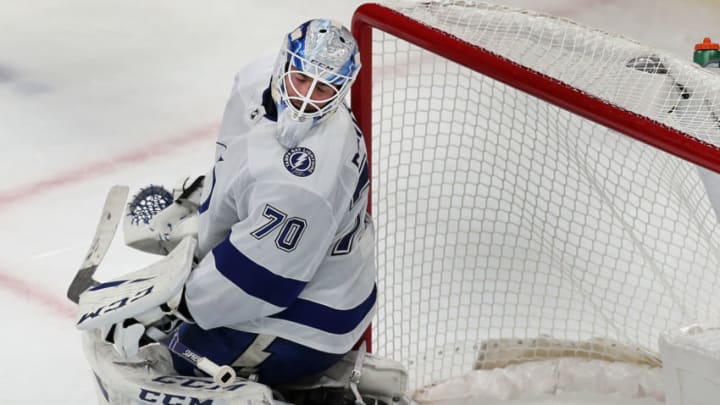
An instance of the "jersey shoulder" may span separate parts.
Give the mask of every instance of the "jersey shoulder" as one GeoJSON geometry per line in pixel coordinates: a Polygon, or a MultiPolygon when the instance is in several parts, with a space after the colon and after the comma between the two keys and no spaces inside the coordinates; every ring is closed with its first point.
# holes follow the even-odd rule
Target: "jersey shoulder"
{"type": "MultiPolygon", "coordinates": [[[[269,84],[275,59],[269,54],[263,56],[252,62],[246,65],[237,72],[234,79],[233,93],[243,94],[252,93],[256,90],[266,88],[269,84]]],[[[257,97],[262,96],[259,93],[257,97]]]]}
{"type": "Polygon", "coordinates": [[[242,68],[235,76],[233,87],[225,108],[217,142],[216,159],[221,154],[228,144],[241,135],[249,131],[253,123],[253,113],[262,103],[263,92],[269,86],[272,70],[272,59],[266,56],[242,68]]]}

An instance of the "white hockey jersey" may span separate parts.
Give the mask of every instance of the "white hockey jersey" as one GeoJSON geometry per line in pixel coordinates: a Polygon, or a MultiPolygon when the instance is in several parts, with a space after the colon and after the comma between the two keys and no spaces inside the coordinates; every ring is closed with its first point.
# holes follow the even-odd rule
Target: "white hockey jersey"
{"type": "Polygon", "coordinates": [[[376,298],[373,224],[366,212],[369,184],[366,151],[362,137],[347,109],[342,107],[332,116],[312,129],[312,133],[296,147],[287,150],[275,140],[278,129],[268,91],[273,62],[268,59],[249,66],[236,76],[234,88],[226,108],[218,141],[217,158],[212,173],[206,177],[200,210],[199,248],[202,259],[187,281],[185,294],[188,308],[198,325],[205,329],[227,327],[249,332],[278,336],[324,352],[345,353],[358,341],[374,315],[376,298]]]}

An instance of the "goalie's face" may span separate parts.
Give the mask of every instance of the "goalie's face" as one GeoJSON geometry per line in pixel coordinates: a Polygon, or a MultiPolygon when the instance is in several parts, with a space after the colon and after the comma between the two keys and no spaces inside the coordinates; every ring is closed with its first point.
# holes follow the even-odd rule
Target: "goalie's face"
{"type": "Polygon", "coordinates": [[[338,97],[338,90],[336,87],[313,78],[300,71],[292,67],[284,77],[287,101],[291,104],[293,109],[301,116],[310,113],[315,113],[322,110],[329,103],[338,97]]]}

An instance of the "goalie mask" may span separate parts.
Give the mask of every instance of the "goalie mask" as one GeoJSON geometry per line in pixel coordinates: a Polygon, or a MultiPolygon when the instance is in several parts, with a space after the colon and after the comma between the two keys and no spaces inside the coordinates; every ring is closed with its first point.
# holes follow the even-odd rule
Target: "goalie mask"
{"type": "Polygon", "coordinates": [[[279,122],[292,120],[307,128],[317,122],[331,115],[343,102],[360,69],[360,61],[357,44],[349,30],[337,22],[324,19],[315,19],[304,23],[287,35],[284,41],[275,67],[272,90],[274,99],[277,105],[279,122]]]}

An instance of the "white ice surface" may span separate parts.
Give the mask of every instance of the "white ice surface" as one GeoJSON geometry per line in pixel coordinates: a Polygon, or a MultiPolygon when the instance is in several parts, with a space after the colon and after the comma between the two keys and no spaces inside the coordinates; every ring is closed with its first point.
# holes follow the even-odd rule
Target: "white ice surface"
{"type": "MultiPolygon", "coordinates": [[[[88,404],[96,401],[91,376],[81,352],[78,332],[74,328],[73,307],[64,294],[87,249],[106,190],[114,183],[128,184],[133,189],[152,182],[172,185],[180,175],[203,173],[210,168],[215,132],[236,69],[262,54],[276,52],[284,33],[306,19],[322,16],[335,18],[347,24],[360,0],[265,1],[225,0],[188,1],[90,0],[5,0],[0,3],[0,187],[0,385],[0,404],[88,404]]],[[[647,44],[668,50],[681,57],[692,59],[692,45],[707,35],[719,38],[720,5],[702,0],[505,0],[497,3],[526,7],[575,20],[610,32],[619,32],[647,44]]],[[[152,259],[115,243],[98,275],[101,279],[132,270],[152,259]]],[[[554,398],[537,404],[575,404],[554,398]]]]}

